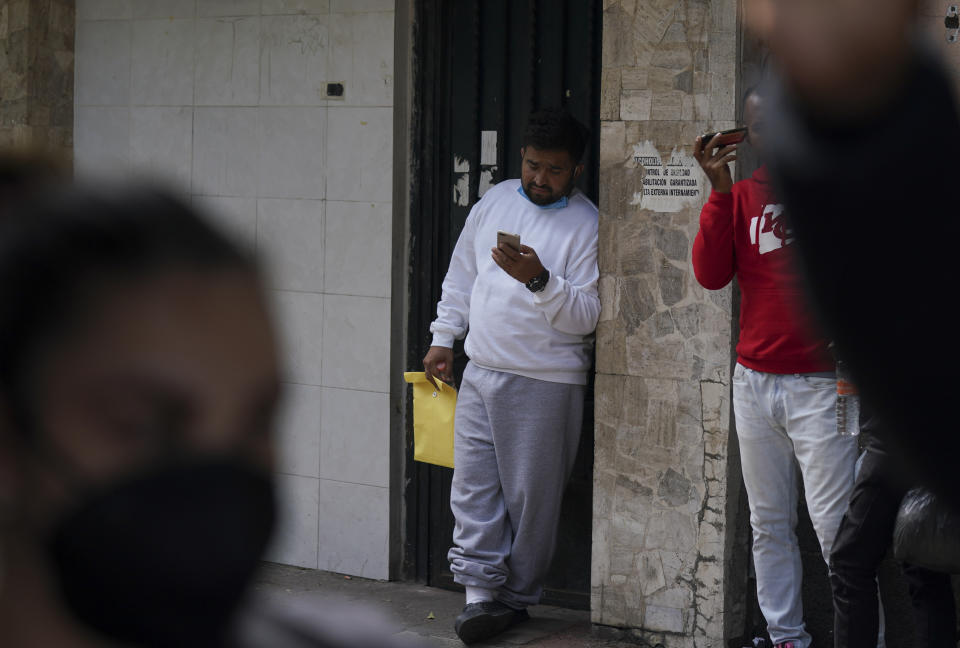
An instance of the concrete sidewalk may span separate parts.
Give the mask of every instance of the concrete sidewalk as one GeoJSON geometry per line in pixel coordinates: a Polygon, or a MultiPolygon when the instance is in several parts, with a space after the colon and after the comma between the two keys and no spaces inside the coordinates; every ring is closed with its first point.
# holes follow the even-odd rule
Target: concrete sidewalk
{"type": "MultiPolygon", "coordinates": [[[[356,603],[381,610],[387,618],[393,632],[423,642],[424,646],[440,648],[463,648],[453,629],[453,621],[463,606],[463,594],[411,583],[374,581],[317,571],[267,563],[254,586],[255,593],[280,602],[288,598],[292,602],[320,594],[333,597],[345,603],[356,603]]],[[[531,619],[488,642],[476,646],[485,648],[527,646],[540,648],[636,648],[636,644],[601,638],[595,635],[587,612],[544,606],[531,607],[531,619]]]]}

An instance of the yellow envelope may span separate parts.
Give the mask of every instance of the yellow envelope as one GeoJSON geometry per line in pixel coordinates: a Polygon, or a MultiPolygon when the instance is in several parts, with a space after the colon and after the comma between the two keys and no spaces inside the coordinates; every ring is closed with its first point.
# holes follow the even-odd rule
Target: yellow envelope
{"type": "Polygon", "coordinates": [[[440,389],[434,389],[433,385],[428,381],[424,372],[404,372],[404,380],[413,385],[414,407],[414,460],[452,468],[454,467],[453,441],[454,437],[454,418],[457,395],[456,389],[437,380],[440,389]]]}

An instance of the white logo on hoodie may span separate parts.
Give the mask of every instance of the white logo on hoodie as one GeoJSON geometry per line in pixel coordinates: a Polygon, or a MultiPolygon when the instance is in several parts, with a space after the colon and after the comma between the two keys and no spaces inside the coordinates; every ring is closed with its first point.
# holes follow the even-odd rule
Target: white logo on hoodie
{"type": "Polygon", "coordinates": [[[769,204],[764,206],[762,215],[753,217],[750,223],[750,236],[751,244],[759,246],[760,255],[777,250],[790,244],[794,241],[793,234],[787,223],[787,219],[784,215],[784,207],[780,204],[769,204]]]}

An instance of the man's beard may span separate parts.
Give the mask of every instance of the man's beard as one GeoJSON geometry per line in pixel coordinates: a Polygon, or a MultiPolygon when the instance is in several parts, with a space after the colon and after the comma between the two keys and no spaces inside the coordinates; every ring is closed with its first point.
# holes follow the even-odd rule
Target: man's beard
{"type": "Polygon", "coordinates": [[[574,180],[573,177],[562,192],[556,193],[552,192],[548,194],[538,194],[533,191],[535,184],[531,181],[523,188],[530,201],[539,206],[545,206],[550,205],[560,200],[565,196],[569,196],[573,189],[574,185],[574,180]]]}

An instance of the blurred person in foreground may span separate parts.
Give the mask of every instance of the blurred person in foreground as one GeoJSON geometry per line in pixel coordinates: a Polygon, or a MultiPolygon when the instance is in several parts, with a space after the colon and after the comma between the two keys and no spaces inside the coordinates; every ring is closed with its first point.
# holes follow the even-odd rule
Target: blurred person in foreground
{"type": "MultiPolygon", "coordinates": [[[[929,47],[916,34],[917,3],[911,0],[836,0],[830,3],[777,3],[755,0],[747,6],[747,20],[776,56],[780,76],[773,85],[779,107],[777,119],[771,120],[770,137],[774,143],[771,165],[777,186],[788,205],[810,291],[822,319],[849,363],[864,400],[866,451],[848,511],[835,542],[831,573],[836,613],[836,646],[871,646],[877,635],[876,573],[890,541],[896,514],[907,486],[922,482],[960,511],[960,436],[954,406],[960,353],[946,323],[957,280],[955,249],[960,229],[954,192],[960,176],[960,130],[954,85],[929,47]]],[[[904,565],[913,604],[917,646],[955,646],[956,639],[955,607],[948,576],[904,565]]]]}
{"type": "Polygon", "coordinates": [[[279,393],[279,373],[273,332],[254,261],[178,201],[154,190],[114,188],[100,192],[60,186],[46,188],[42,197],[11,181],[0,214],[0,599],[0,644],[6,648],[38,646],[61,648],[115,646],[173,647],[386,645],[360,625],[326,627],[296,610],[280,613],[252,604],[238,614],[272,530],[275,514],[272,423],[279,393]]]}
{"type": "MultiPolygon", "coordinates": [[[[758,600],[772,643],[779,648],[807,648],[812,640],[804,625],[801,591],[803,569],[796,531],[801,478],[808,510],[825,560],[829,560],[832,545],[852,488],[857,449],[855,438],[838,435],[836,419],[836,373],[826,340],[818,336],[813,322],[803,316],[803,293],[794,269],[793,239],[782,205],[771,189],[767,167],[763,165],[749,178],[734,184],[728,164],[735,159],[738,145],[715,147],[713,139],[697,138],[693,153],[713,186],[700,217],[700,228],[693,243],[692,260],[696,278],[705,288],[717,291],[736,279],[741,290],[740,331],[733,381],[733,404],[752,529],[758,600]]],[[[748,90],[744,98],[744,119],[748,129],[748,141],[762,161],[766,155],[765,134],[769,105],[760,91],[748,90]]]]}
{"type": "Polygon", "coordinates": [[[960,126],[953,84],[929,46],[916,36],[917,0],[790,2],[751,0],[745,10],[750,27],[768,44],[776,60],[779,80],[772,90],[777,108],[769,117],[769,162],[777,191],[787,205],[810,293],[827,332],[843,351],[864,400],[885,421],[901,467],[960,509],[960,432],[955,409],[960,349],[953,337],[952,303],[957,291],[957,242],[960,238],[960,206],[955,196],[960,177],[960,126]]]}

